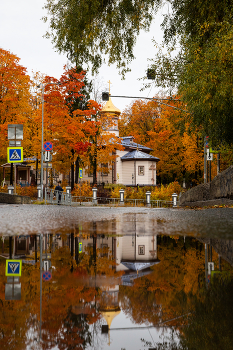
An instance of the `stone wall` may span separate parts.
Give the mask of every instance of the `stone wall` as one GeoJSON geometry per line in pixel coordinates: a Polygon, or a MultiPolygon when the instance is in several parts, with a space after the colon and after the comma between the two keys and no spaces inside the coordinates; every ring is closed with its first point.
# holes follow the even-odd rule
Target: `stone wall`
{"type": "Polygon", "coordinates": [[[221,198],[233,199],[233,166],[230,166],[229,168],[222,172],[214,178],[210,184],[210,199],[221,198]]]}
{"type": "Polygon", "coordinates": [[[219,174],[209,183],[205,184],[201,184],[191,189],[182,195],[179,202],[180,206],[191,205],[195,205],[195,202],[205,202],[210,201],[213,203],[214,200],[216,200],[216,205],[220,199],[225,200],[222,202],[230,202],[233,198],[233,166],[230,166],[229,168],[219,174]]]}
{"type": "Polygon", "coordinates": [[[197,239],[203,243],[210,244],[219,255],[229,263],[233,266],[233,241],[231,240],[217,239],[213,239],[199,238],[197,239]]]}
{"type": "Polygon", "coordinates": [[[9,193],[0,193],[0,203],[15,204],[31,204],[31,198],[27,196],[13,195],[7,194],[9,193]]]}

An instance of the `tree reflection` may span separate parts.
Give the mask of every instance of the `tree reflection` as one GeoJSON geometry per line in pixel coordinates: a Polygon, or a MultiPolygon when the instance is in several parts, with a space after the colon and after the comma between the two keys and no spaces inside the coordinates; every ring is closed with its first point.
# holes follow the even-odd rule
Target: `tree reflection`
{"type": "MultiPolygon", "coordinates": [[[[117,272],[116,257],[106,244],[97,244],[97,240],[105,237],[97,234],[97,228],[93,226],[86,245],[77,257],[75,235],[62,235],[58,238],[60,243],[55,245],[50,236],[48,250],[52,252],[52,280],[43,283],[42,342],[42,349],[51,349],[55,346],[61,350],[83,349],[93,346],[94,339],[93,324],[101,325],[105,312],[119,312],[123,310],[135,323],[140,324],[144,323],[159,327],[165,326],[172,330],[170,339],[167,339],[167,345],[163,342],[157,344],[157,348],[162,350],[167,349],[233,349],[233,343],[231,331],[233,319],[233,308],[231,295],[233,286],[232,278],[212,281],[207,289],[205,282],[205,253],[200,242],[192,238],[172,237],[158,237],[158,255],[160,263],[153,265],[143,277],[136,271],[129,275],[132,279],[132,283],[123,286],[122,270],[117,272]]],[[[0,265],[0,350],[25,349],[25,343],[33,350],[39,340],[40,300],[40,281],[39,263],[33,266],[23,264],[21,281],[22,287],[22,301],[5,301],[5,260],[1,260],[0,265]]],[[[232,272],[232,268],[229,264],[222,262],[222,269],[232,272]]],[[[213,250],[212,258],[217,266],[218,256],[213,250]]],[[[148,340],[144,339],[146,345],[148,340]]]]}
{"type": "Polygon", "coordinates": [[[193,311],[189,318],[189,324],[183,329],[183,333],[181,337],[181,341],[182,349],[197,350],[233,349],[233,336],[232,332],[233,318],[233,300],[232,296],[233,284],[233,279],[227,280],[220,278],[215,278],[215,280],[211,282],[211,286],[200,295],[196,296],[193,301],[194,305],[193,311]]]}

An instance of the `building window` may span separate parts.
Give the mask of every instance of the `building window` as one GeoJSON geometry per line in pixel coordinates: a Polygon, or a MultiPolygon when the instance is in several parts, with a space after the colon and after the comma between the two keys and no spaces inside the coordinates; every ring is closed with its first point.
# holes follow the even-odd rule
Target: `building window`
{"type": "Polygon", "coordinates": [[[108,257],[108,245],[106,244],[101,244],[101,257],[108,257]]]}
{"type": "Polygon", "coordinates": [[[102,163],[101,166],[101,175],[104,176],[108,176],[109,171],[108,170],[108,163],[102,163]]]}
{"type": "Polygon", "coordinates": [[[22,180],[25,180],[26,182],[27,178],[27,171],[25,170],[19,170],[18,173],[18,178],[22,180]]]}
{"type": "Polygon", "coordinates": [[[141,255],[145,255],[145,245],[139,245],[138,248],[138,254],[141,255]]]}
{"type": "Polygon", "coordinates": [[[144,166],[138,166],[138,175],[139,175],[143,176],[144,174],[144,166]]]}

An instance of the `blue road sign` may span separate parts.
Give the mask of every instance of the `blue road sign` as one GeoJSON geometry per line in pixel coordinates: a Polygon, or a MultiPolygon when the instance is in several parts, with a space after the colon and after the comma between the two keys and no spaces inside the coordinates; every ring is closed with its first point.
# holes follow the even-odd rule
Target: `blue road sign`
{"type": "Polygon", "coordinates": [[[7,150],[7,157],[8,163],[12,163],[23,162],[23,147],[8,147],[7,150]]]}
{"type": "Polygon", "coordinates": [[[79,178],[82,178],[83,176],[83,169],[81,168],[79,168],[79,178]]]}
{"type": "Polygon", "coordinates": [[[47,141],[45,143],[44,141],[43,147],[45,151],[51,151],[53,148],[53,144],[51,142],[47,141]]]}
{"type": "Polygon", "coordinates": [[[80,241],[79,246],[79,253],[82,253],[82,243],[80,241]]]}
{"type": "Polygon", "coordinates": [[[6,276],[21,276],[22,262],[21,260],[6,260],[6,276]]]}
{"type": "Polygon", "coordinates": [[[45,281],[47,281],[51,280],[52,276],[52,275],[50,271],[44,271],[42,275],[42,279],[45,281]]]}

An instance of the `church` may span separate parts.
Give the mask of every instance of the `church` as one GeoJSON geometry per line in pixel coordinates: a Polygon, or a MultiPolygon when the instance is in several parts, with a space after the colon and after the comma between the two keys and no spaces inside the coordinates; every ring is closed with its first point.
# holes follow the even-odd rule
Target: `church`
{"type": "MultiPolygon", "coordinates": [[[[160,159],[149,154],[152,150],[152,149],[134,142],[134,138],[131,136],[123,137],[119,137],[118,121],[120,117],[121,111],[116,107],[114,105],[110,97],[102,109],[101,113],[110,115],[114,122],[112,127],[107,132],[112,133],[119,138],[124,150],[116,150],[116,159],[112,166],[108,164],[103,165],[104,168],[108,168],[108,173],[98,172],[97,175],[97,184],[104,183],[122,184],[128,186],[147,186],[156,185],[156,164],[160,159]]],[[[88,174],[88,170],[84,170],[83,175],[83,181],[92,181],[92,174],[88,174]]]]}

